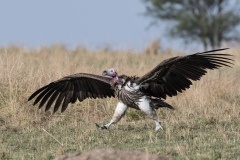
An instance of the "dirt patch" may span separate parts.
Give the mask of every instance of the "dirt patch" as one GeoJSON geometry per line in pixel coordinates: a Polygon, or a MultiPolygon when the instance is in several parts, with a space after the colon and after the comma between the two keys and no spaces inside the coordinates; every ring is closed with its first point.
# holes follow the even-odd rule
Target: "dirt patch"
{"type": "Polygon", "coordinates": [[[95,149],[97,150],[93,150],[82,153],[71,154],[65,155],[60,156],[55,158],[55,160],[169,160],[170,158],[168,157],[151,154],[137,151],[124,151],[108,149],[95,149]]]}

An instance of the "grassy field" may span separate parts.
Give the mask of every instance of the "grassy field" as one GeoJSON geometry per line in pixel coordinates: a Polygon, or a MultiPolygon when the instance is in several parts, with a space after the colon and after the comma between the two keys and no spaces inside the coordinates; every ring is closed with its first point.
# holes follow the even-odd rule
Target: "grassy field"
{"type": "Polygon", "coordinates": [[[45,113],[44,110],[38,110],[37,106],[32,106],[32,102],[27,101],[28,97],[38,88],[64,76],[75,73],[82,72],[101,74],[103,70],[114,66],[120,74],[124,73],[128,75],[142,75],[151,69],[162,60],[173,56],[180,55],[180,53],[167,52],[155,55],[140,53],[135,53],[132,51],[110,51],[106,49],[93,51],[88,50],[80,47],[70,52],[60,45],[56,45],[48,48],[40,48],[32,50],[15,47],[0,48],[0,159],[53,159],[55,156],[70,152],[76,152],[99,148],[109,148],[125,150],[133,150],[144,151],[161,155],[165,155],[177,159],[236,159],[240,157],[240,49],[231,49],[225,52],[234,55],[234,64],[233,68],[224,68],[215,71],[211,71],[199,81],[195,83],[190,89],[175,97],[169,98],[166,101],[174,106],[176,110],[162,109],[158,110],[159,119],[164,129],[154,133],[154,123],[139,111],[129,109],[126,115],[117,125],[113,125],[109,130],[97,130],[95,123],[103,124],[110,120],[116,105],[118,99],[105,99],[89,100],[69,106],[67,110],[62,114],[58,112],[54,114],[50,111],[45,113]]]}

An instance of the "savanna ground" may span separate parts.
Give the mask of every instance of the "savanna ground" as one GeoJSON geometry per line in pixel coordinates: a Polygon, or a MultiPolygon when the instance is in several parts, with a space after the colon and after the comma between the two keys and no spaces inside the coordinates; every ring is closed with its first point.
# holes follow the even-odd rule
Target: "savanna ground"
{"type": "Polygon", "coordinates": [[[95,149],[109,148],[121,150],[137,150],[171,157],[175,159],[240,159],[240,61],[240,49],[231,49],[225,52],[234,55],[233,59],[235,60],[233,68],[229,68],[225,67],[219,70],[211,71],[199,81],[195,83],[190,89],[175,97],[167,98],[167,102],[175,106],[176,110],[162,109],[158,110],[159,119],[164,129],[157,132],[154,131],[154,123],[139,111],[129,109],[126,115],[117,125],[113,125],[109,130],[97,130],[95,123],[104,123],[108,122],[113,114],[118,99],[99,99],[95,100],[89,99],[81,103],[77,103],[69,106],[67,110],[63,113],[58,112],[54,114],[50,111],[45,113],[44,110],[38,110],[36,106],[32,106],[33,101],[29,102],[26,100],[35,90],[52,81],[67,75],[80,72],[87,72],[97,74],[101,74],[103,70],[114,66],[120,73],[124,73],[128,75],[142,75],[147,72],[164,59],[181,54],[172,52],[160,53],[155,55],[140,53],[135,53],[132,51],[114,51],[104,50],[90,51],[80,47],[72,51],[68,51],[61,44],[47,48],[40,48],[32,50],[15,47],[0,48],[0,159],[52,159],[57,155],[72,152],[79,152],[95,149]]]}

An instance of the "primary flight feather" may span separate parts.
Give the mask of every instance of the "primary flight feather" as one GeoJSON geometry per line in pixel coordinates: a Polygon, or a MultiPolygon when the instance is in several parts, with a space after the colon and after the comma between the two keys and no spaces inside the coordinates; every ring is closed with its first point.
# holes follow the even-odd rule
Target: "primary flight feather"
{"type": "Polygon", "coordinates": [[[55,112],[61,107],[61,113],[65,111],[69,103],[75,103],[77,100],[82,101],[87,98],[96,98],[117,97],[119,100],[113,116],[110,122],[104,126],[96,125],[101,129],[105,129],[109,128],[111,124],[117,123],[124,115],[126,111],[129,107],[143,111],[154,121],[156,126],[155,130],[162,129],[155,110],[161,107],[166,107],[172,109],[174,108],[163,100],[168,96],[170,97],[175,96],[180,92],[189,88],[193,81],[200,80],[201,77],[207,73],[206,69],[217,69],[223,66],[231,67],[232,63],[231,55],[219,53],[214,53],[214,52],[226,50],[227,48],[222,49],[218,49],[190,55],[173,57],[174,58],[167,59],[160,63],[150,71],[141,77],[123,75],[119,76],[116,70],[113,68],[103,71],[102,76],[85,73],[80,73],[64,77],[49,84],[37,90],[29,97],[29,101],[36,97],[33,105],[39,103],[39,108],[42,108],[45,104],[45,111],[49,110],[53,106],[53,112],[55,112]]]}

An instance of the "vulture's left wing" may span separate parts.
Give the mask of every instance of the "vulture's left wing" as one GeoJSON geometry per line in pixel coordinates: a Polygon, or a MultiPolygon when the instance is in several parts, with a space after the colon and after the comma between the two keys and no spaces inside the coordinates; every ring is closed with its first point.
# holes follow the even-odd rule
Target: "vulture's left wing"
{"type": "Polygon", "coordinates": [[[32,99],[37,96],[35,100],[33,105],[38,104],[36,103],[40,102],[39,107],[40,109],[45,103],[46,105],[45,111],[49,110],[51,106],[54,102],[55,100],[54,112],[56,112],[62,104],[61,112],[65,111],[69,103],[75,103],[77,99],[80,101],[82,101],[87,98],[99,98],[114,97],[115,95],[114,90],[112,89],[110,84],[111,78],[91,74],[83,73],[79,73],[77,74],[71,75],[58,80],[51,83],[39,89],[30,96],[28,100],[30,101],[32,99]]]}
{"type": "Polygon", "coordinates": [[[229,49],[227,48],[223,49],[220,49],[203,52],[185,56],[179,56],[175,57],[165,60],[159,64],[152,70],[146,74],[135,81],[136,83],[140,85],[145,93],[155,97],[160,97],[165,99],[167,95],[171,97],[177,95],[177,92],[181,92],[187,88],[189,88],[192,83],[190,80],[194,81],[199,80],[202,76],[206,74],[206,69],[216,69],[223,66],[230,66],[233,60],[231,59],[229,54],[225,54],[211,53],[214,52],[229,49]]]}

